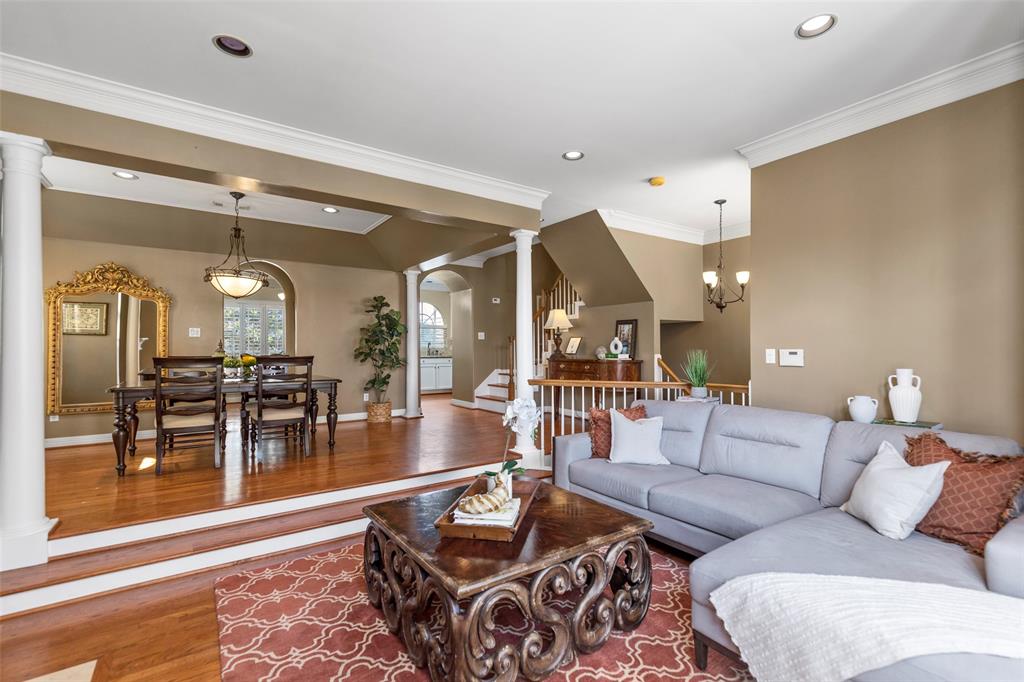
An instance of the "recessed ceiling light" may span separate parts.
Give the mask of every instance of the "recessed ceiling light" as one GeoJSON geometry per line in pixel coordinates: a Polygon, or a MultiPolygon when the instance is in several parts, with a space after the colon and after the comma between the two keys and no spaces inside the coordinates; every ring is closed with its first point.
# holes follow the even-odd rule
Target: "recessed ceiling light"
{"type": "Polygon", "coordinates": [[[252,48],[244,41],[239,38],[224,34],[213,36],[212,42],[218,49],[227,54],[236,57],[245,58],[251,56],[253,52],[252,48]]]}
{"type": "Polygon", "coordinates": [[[567,151],[562,154],[562,158],[569,161],[578,161],[584,157],[584,152],[576,150],[567,151]]]}
{"type": "Polygon", "coordinates": [[[329,206],[327,206],[322,208],[323,212],[331,214],[335,214],[339,212],[339,209],[335,207],[329,206]]]}
{"type": "Polygon", "coordinates": [[[795,33],[798,38],[813,38],[821,35],[833,28],[837,21],[837,16],[830,14],[822,14],[810,18],[800,24],[797,28],[795,33]]]}
{"type": "Polygon", "coordinates": [[[113,176],[126,180],[138,180],[140,177],[135,174],[127,171],[122,170],[118,170],[113,172],[113,176]]]}

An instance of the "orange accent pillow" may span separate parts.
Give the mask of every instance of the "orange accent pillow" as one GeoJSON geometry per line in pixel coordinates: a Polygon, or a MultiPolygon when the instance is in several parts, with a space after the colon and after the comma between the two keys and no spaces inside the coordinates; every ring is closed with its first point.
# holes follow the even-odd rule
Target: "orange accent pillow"
{"type": "MultiPolygon", "coordinates": [[[[592,449],[592,457],[609,459],[612,440],[610,410],[591,408],[589,412],[592,449]]],[[[618,411],[632,421],[646,418],[647,414],[644,404],[630,408],[618,408],[618,411]]]]}
{"type": "Polygon", "coordinates": [[[951,447],[935,432],[926,432],[916,437],[907,437],[906,461],[914,467],[945,461],[951,463],[944,475],[944,483],[939,498],[917,526],[917,530],[930,536],[960,544],[973,553],[981,555],[987,542],[1010,518],[1013,511],[1015,498],[1024,486],[1024,456],[998,456],[962,451],[951,447]]]}

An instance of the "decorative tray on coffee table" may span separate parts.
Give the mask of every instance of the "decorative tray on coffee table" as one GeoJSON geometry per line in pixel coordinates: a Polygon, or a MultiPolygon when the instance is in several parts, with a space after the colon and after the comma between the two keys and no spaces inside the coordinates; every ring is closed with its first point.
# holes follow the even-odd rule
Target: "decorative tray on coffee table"
{"type": "Polygon", "coordinates": [[[520,499],[519,513],[515,523],[510,527],[490,525],[478,525],[454,522],[454,513],[463,498],[480,493],[487,492],[488,476],[479,476],[434,523],[441,537],[512,542],[524,520],[531,504],[541,484],[538,480],[527,478],[517,478],[512,480],[512,496],[520,499]]]}

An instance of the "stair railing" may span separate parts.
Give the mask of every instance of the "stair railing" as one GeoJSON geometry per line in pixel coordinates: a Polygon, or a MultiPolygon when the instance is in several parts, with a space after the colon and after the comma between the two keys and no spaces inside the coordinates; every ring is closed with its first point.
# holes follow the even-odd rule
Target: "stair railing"
{"type": "MultiPolygon", "coordinates": [[[[716,397],[720,399],[721,404],[750,406],[750,383],[744,385],[738,384],[712,383],[707,384],[709,397],[716,397]]],[[[687,381],[681,379],[664,360],[663,356],[656,354],[654,376],[656,382],[682,383],[686,385],[685,395],[690,395],[691,384],[687,381]]],[[[662,396],[660,391],[656,391],[656,400],[667,399],[662,396]]]]}

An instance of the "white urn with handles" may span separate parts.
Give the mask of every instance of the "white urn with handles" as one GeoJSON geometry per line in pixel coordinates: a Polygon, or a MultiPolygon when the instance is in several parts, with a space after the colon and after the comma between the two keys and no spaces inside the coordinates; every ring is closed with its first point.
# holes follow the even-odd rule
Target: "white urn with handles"
{"type": "Polygon", "coordinates": [[[872,423],[877,414],[878,400],[865,395],[857,395],[848,398],[848,407],[851,418],[856,422],[863,423],[872,423]]]}
{"type": "Polygon", "coordinates": [[[887,382],[890,388],[888,395],[894,421],[912,423],[917,421],[922,400],[921,385],[921,378],[913,373],[913,369],[897,369],[895,374],[889,376],[887,382]]]}

